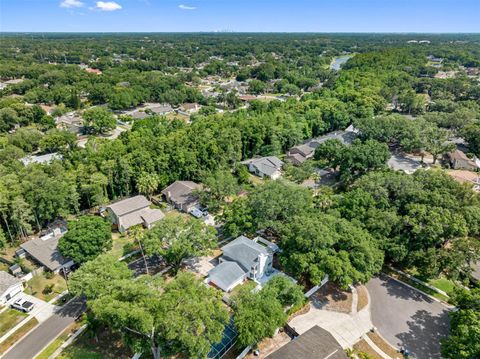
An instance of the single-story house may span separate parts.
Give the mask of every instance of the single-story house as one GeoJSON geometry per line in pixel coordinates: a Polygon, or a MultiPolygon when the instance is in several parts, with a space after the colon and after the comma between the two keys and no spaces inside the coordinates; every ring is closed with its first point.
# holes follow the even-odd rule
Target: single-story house
{"type": "Polygon", "coordinates": [[[316,149],[320,143],[314,140],[312,140],[303,144],[295,146],[290,149],[287,154],[287,160],[298,166],[305,162],[308,159],[313,157],[316,149]]]}
{"type": "Polygon", "coordinates": [[[81,116],[75,112],[70,112],[62,116],[60,116],[55,119],[56,127],[70,132],[78,135],[78,134],[82,133],[84,128],[83,124],[83,120],[81,116]]]}
{"type": "Polygon", "coordinates": [[[328,140],[335,139],[346,145],[350,145],[353,141],[358,135],[358,129],[357,129],[351,125],[344,131],[338,131],[329,133],[317,138],[312,139],[302,144],[292,147],[287,153],[287,160],[291,162],[295,165],[300,165],[308,159],[312,158],[314,156],[315,150],[320,144],[328,140]]]}
{"type": "Polygon", "coordinates": [[[181,211],[188,212],[194,207],[198,205],[199,201],[198,196],[194,194],[195,191],[201,189],[203,186],[192,181],[176,181],[167,187],[161,192],[167,201],[172,204],[176,208],[181,211]]]}
{"type": "Polygon", "coordinates": [[[278,157],[274,156],[255,158],[243,161],[242,164],[248,165],[248,170],[261,178],[268,177],[272,179],[276,179],[281,177],[281,170],[284,163],[278,157]]]}
{"type": "Polygon", "coordinates": [[[59,229],[56,229],[44,236],[35,238],[22,244],[21,247],[27,254],[37,262],[52,272],[57,273],[63,268],[69,269],[74,264],[72,260],[63,256],[58,249],[58,245],[59,239],[67,232],[63,232],[59,229]]]}
{"type": "Polygon", "coordinates": [[[33,163],[42,164],[48,164],[54,161],[55,160],[62,160],[63,158],[62,154],[56,153],[48,153],[50,154],[38,155],[32,155],[21,158],[20,161],[26,166],[33,163]]]}
{"type": "Polygon", "coordinates": [[[138,110],[135,110],[126,114],[130,115],[133,119],[137,120],[140,120],[146,118],[150,116],[147,112],[138,110]]]}
{"type": "Polygon", "coordinates": [[[463,183],[468,183],[473,185],[473,189],[476,191],[480,192],[480,173],[464,170],[449,170],[447,173],[452,177],[458,182],[463,183]]]}
{"type": "Polygon", "coordinates": [[[4,305],[13,297],[17,294],[23,291],[23,285],[21,280],[15,277],[4,271],[0,271],[0,305],[4,305]]]}
{"type": "Polygon", "coordinates": [[[179,109],[179,113],[184,113],[189,114],[197,112],[201,107],[201,105],[197,103],[185,103],[181,105],[179,109]]]}
{"type": "Polygon", "coordinates": [[[133,197],[122,200],[109,205],[107,209],[108,216],[111,222],[117,227],[119,232],[122,233],[126,232],[130,227],[141,224],[146,228],[151,228],[152,225],[164,218],[163,212],[159,209],[150,209],[151,203],[144,195],[138,195],[133,197]]]}
{"type": "Polygon", "coordinates": [[[157,115],[164,115],[169,113],[173,111],[173,108],[168,104],[161,104],[159,105],[150,107],[149,110],[153,113],[157,115]]]}
{"type": "Polygon", "coordinates": [[[473,171],[479,169],[479,165],[473,160],[467,157],[465,153],[459,150],[455,150],[455,151],[448,153],[446,156],[449,162],[450,166],[454,169],[458,169],[471,170],[473,171]]]}
{"type": "Polygon", "coordinates": [[[240,236],[220,249],[223,253],[219,260],[219,265],[209,271],[207,282],[212,284],[226,292],[230,292],[233,288],[248,278],[256,280],[266,275],[272,271],[272,266],[274,250],[268,246],[261,245],[258,242],[264,243],[258,238],[251,240],[244,236],[240,236]]]}
{"type": "Polygon", "coordinates": [[[332,334],[317,325],[316,325],[266,357],[269,359],[327,359],[348,359],[347,355],[332,334]]]}

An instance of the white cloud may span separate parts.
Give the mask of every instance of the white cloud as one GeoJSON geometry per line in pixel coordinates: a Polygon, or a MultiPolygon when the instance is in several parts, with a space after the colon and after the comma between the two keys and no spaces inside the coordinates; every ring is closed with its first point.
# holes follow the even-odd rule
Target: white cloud
{"type": "Polygon", "coordinates": [[[84,5],[84,3],[78,0],[64,0],[60,3],[60,7],[67,8],[76,8],[83,7],[84,5]]]}
{"type": "Polygon", "coordinates": [[[195,10],[196,8],[196,7],[185,5],[181,4],[183,5],[179,5],[178,7],[183,10],[195,10]]]}
{"type": "Polygon", "coordinates": [[[103,11],[113,11],[117,10],[122,9],[122,6],[119,4],[113,1],[108,1],[106,2],[102,1],[98,1],[97,0],[95,9],[103,11]]]}

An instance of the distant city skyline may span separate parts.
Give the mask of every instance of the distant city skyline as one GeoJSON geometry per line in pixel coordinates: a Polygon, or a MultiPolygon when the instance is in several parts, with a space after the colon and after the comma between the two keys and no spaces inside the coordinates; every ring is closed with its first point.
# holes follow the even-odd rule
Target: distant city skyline
{"type": "Polygon", "coordinates": [[[82,0],[0,0],[0,31],[7,32],[204,32],[221,31],[244,32],[386,32],[411,33],[480,32],[480,0],[290,0],[177,0],[126,0],[104,1],[82,0]]]}

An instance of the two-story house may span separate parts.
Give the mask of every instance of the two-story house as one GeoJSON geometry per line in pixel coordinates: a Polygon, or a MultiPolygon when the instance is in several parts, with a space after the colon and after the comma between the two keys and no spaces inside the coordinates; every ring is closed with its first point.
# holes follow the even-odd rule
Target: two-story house
{"type": "Polygon", "coordinates": [[[233,288],[248,278],[255,281],[272,271],[273,251],[269,248],[258,243],[244,236],[240,236],[220,249],[222,249],[223,254],[219,260],[219,265],[210,270],[207,282],[211,283],[218,287],[226,292],[230,292],[233,288]]]}

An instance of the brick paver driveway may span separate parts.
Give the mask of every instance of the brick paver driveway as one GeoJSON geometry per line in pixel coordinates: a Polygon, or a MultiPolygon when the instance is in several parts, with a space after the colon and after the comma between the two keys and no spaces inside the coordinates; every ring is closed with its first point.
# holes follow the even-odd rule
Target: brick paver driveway
{"type": "Polygon", "coordinates": [[[446,337],[449,325],[448,316],[449,308],[410,288],[386,276],[382,275],[370,280],[366,286],[369,292],[371,300],[371,313],[372,321],[382,336],[392,344],[400,348],[406,348],[412,353],[412,357],[419,359],[429,359],[440,358],[440,340],[446,337]]]}

